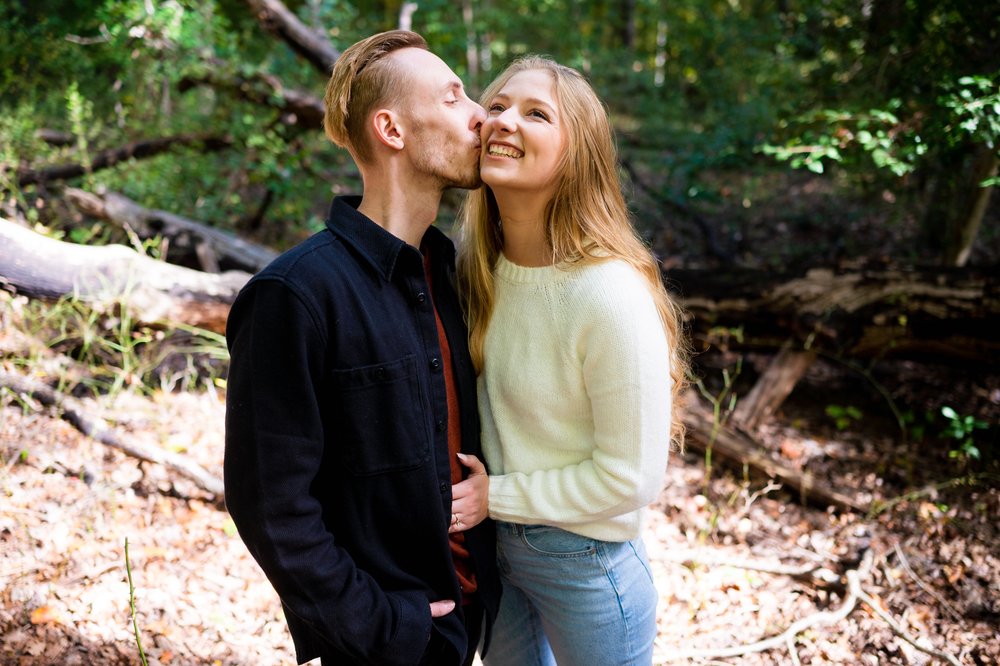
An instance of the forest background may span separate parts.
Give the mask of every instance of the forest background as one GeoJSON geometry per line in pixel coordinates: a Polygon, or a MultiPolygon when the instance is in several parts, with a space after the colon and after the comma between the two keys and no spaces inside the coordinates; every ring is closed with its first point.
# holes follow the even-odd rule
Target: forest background
{"type": "MultiPolygon", "coordinates": [[[[1000,130],[1000,14],[991,3],[960,0],[572,0],[419,2],[296,0],[0,0],[0,492],[0,582],[0,655],[5,663],[134,663],[139,650],[128,622],[137,612],[136,632],[159,663],[291,663],[279,611],[217,502],[226,357],[220,322],[232,292],[269,257],[321,229],[331,195],[361,191],[350,156],[325,140],[321,128],[323,85],[338,51],[372,32],[404,26],[417,30],[464,81],[472,98],[517,55],[542,52],[585,73],[607,105],[616,131],[625,190],[638,228],[662,261],[666,281],[688,310],[695,349],[688,450],[669,471],[653,524],[664,610],[658,657],[755,663],[923,663],[938,648],[962,663],[993,663],[1000,658],[996,522],[1000,498],[1000,289],[1000,205],[996,196],[1000,130]],[[182,281],[144,263],[121,284],[115,256],[87,252],[119,244],[152,261],[198,273],[193,300],[161,285],[157,306],[142,305],[142,283],[182,281]],[[741,558],[812,560],[808,575],[780,570],[753,584],[707,562],[721,552],[741,558]],[[122,594],[122,537],[131,536],[143,582],[135,609],[122,594]],[[704,633],[699,643],[719,650],[774,634],[783,640],[739,654],[679,654],[682,643],[704,633]],[[237,614],[207,619],[196,611],[222,598],[237,614]],[[795,622],[844,609],[825,632],[795,622]],[[867,571],[867,591],[852,586],[850,572],[867,571]],[[213,570],[208,585],[191,563],[213,570]],[[903,636],[933,636],[918,646],[903,636]]],[[[461,193],[448,193],[438,224],[451,233],[461,193]]]]}

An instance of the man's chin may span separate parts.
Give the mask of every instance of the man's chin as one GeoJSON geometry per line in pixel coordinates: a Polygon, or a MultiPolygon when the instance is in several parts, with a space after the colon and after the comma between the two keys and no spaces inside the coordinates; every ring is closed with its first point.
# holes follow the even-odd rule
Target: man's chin
{"type": "Polygon", "coordinates": [[[453,188],[469,190],[476,189],[482,186],[483,183],[478,171],[474,174],[471,174],[466,177],[460,179],[456,179],[447,185],[448,188],[453,188]]]}

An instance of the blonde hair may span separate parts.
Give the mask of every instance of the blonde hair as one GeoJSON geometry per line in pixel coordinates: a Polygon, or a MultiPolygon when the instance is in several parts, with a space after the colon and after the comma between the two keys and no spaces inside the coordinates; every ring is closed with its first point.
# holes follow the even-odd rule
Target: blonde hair
{"type": "MultiPolygon", "coordinates": [[[[586,264],[619,258],[634,267],[646,280],[660,316],[670,351],[673,404],[671,440],[682,445],[684,428],[679,411],[681,393],[687,382],[688,344],[683,333],[681,311],[665,290],[658,263],[632,225],[619,181],[617,153],[606,108],[581,73],[541,56],[527,56],[514,61],[483,93],[481,101],[485,106],[519,72],[538,70],[548,72],[553,78],[555,95],[567,134],[566,148],[559,164],[557,190],[544,211],[546,237],[551,248],[553,263],[586,264]]],[[[504,243],[496,199],[488,186],[469,193],[461,213],[461,240],[458,266],[470,333],[470,349],[476,372],[482,372],[484,340],[494,304],[493,270],[504,243]]]]}
{"type": "Polygon", "coordinates": [[[378,105],[394,105],[398,103],[407,87],[401,71],[393,59],[384,57],[398,49],[409,48],[429,49],[426,42],[418,33],[402,30],[396,30],[376,34],[350,46],[336,59],[325,93],[324,129],[327,136],[336,144],[349,150],[357,162],[370,162],[374,153],[365,125],[370,114],[378,105]]]}

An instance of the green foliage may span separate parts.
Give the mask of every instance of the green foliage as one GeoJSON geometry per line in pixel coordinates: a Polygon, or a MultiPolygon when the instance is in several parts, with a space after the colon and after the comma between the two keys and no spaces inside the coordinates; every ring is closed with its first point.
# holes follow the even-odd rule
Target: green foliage
{"type": "Polygon", "coordinates": [[[998,142],[1000,138],[1000,70],[991,77],[977,76],[967,76],[959,78],[956,83],[947,85],[944,94],[938,99],[941,107],[948,110],[947,122],[944,133],[953,145],[967,139],[977,143],[982,143],[995,150],[999,149],[998,142]]]}
{"type": "Polygon", "coordinates": [[[964,462],[971,460],[980,460],[981,452],[974,439],[974,433],[978,430],[984,430],[990,427],[987,423],[970,415],[962,416],[949,406],[943,406],[940,411],[941,415],[946,419],[946,427],[940,436],[958,441],[957,448],[950,450],[949,457],[964,462]]]}
{"type": "MultiPolygon", "coordinates": [[[[123,300],[110,309],[99,309],[72,297],[65,297],[54,303],[31,301],[24,308],[22,325],[30,335],[45,342],[49,349],[79,364],[79,368],[63,367],[61,383],[80,383],[95,393],[117,393],[124,390],[150,392],[157,388],[164,390],[197,390],[213,386],[229,360],[224,336],[199,328],[181,325],[168,332],[138,323],[130,314],[123,300]]],[[[41,357],[21,359],[26,365],[45,365],[41,357]]]]}
{"type": "MultiPolygon", "coordinates": [[[[859,182],[887,181],[898,187],[916,187],[913,175],[934,162],[943,149],[962,150],[965,141],[997,145],[997,71],[990,49],[999,39],[994,15],[980,3],[949,0],[931,4],[894,0],[783,3],[781,7],[733,0],[636,0],[630,3],[554,0],[496,2],[432,0],[419,3],[411,22],[476,95],[514,56],[543,52],[586,73],[612,112],[624,156],[640,164],[668,199],[712,206],[723,200],[720,174],[751,174],[776,167],[760,153],[819,173],[834,165],[859,182]]],[[[31,205],[32,192],[17,192],[11,181],[11,167],[89,161],[99,151],[140,139],[183,134],[207,134],[231,138],[233,149],[208,155],[191,148],[93,173],[84,184],[120,191],[146,206],[168,210],[226,228],[238,228],[267,199],[266,224],[256,238],[280,248],[291,244],[318,226],[332,192],[356,192],[361,186],[346,154],[330,147],[318,128],[289,124],[274,107],[244,99],[239,91],[265,73],[284,88],[322,95],[324,76],[260,26],[243,0],[95,0],[14,2],[0,20],[5,40],[0,40],[0,189],[19,198],[17,208],[32,221],[48,222],[31,205]],[[34,133],[43,128],[71,132],[77,143],[67,147],[46,146],[34,133]],[[206,75],[243,83],[229,88],[203,83],[206,75]]],[[[340,50],[372,32],[396,27],[404,3],[367,0],[286,0],[287,7],[340,50]]],[[[91,243],[109,236],[95,231],[91,243]]]]}
{"type": "Polygon", "coordinates": [[[848,405],[846,406],[832,404],[826,406],[824,411],[826,415],[833,419],[835,425],[838,430],[845,430],[863,418],[863,412],[855,406],[848,405]]]}

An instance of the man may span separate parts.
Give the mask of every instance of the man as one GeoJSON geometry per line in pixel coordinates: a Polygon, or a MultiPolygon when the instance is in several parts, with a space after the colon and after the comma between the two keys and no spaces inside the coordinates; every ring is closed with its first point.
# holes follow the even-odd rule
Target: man
{"type": "Polygon", "coordinates": [[[327,86],[325,128],[330,139],[349,150],[364,180],[362,198],[335,198],[324,230],[281,256],[250,281],[233,304],[226,333],[231,355],[227,403],[225,477],[227,506],[247,546],[279,594],[300,663],[319,656],[323,664],[470,664],[485,623],[486,639],[500,598],[491,522],[451,535],[453,483],[462,480],[457,452],[480,455],[475,383],[461,311],[454,289],[454,246],[433,224],[444,188],[479,186],[479,128],[486,113],[465,95],[460,79],[413,32],[395,31],[372,36],[343,51],[327,86]]]}

